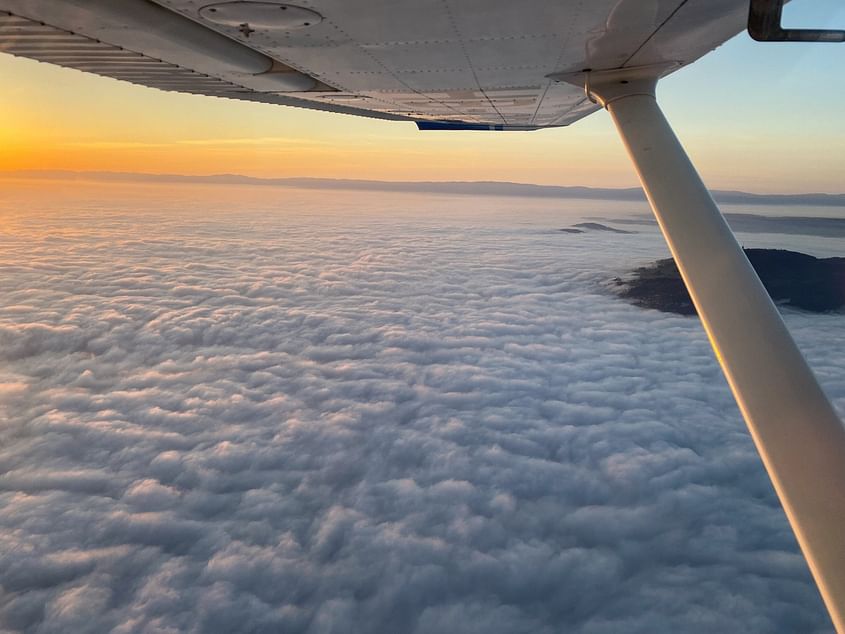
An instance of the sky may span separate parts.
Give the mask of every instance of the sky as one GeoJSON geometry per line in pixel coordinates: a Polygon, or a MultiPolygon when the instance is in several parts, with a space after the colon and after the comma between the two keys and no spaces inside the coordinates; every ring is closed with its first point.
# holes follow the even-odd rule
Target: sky
{"type": "MultiPolygon", "coordinates": [[[[304,176],[398,180],[498,180],[546,184],[620,187],[638,184],[607,114],[599,112],[569,128],[525,133],[420,133],[414,125],[162,92],[0,54],[0,170],[33,169],[104,170],[204,174],[225,172],[267,177],[304,176]]],[[[665,80],[660,89],[661,103],[710,187],[758,192],[845,192],[845,123],[840,105],[845,102],[845,45],[755,43],[744,33],[690,67],[665,80]]],[[[845,27],[845,9],[838,0],[795,0],[786,8],[785,25],[845,27]]]]}
{"type": "MultiPolygon", "coordinates": [[[[667,253],[655,226],[637,225],[631,234],[559,231],[600,213],[611,219],[645,211],[645,203],[348,192],[346,196],[278,188],[73,184],[60,196],[33,181],[0,188],[0,518],[0,631],[38,634],[155,632],[329,634],[555,634],[764,632],[821,634],[833,631],[803,558],[697,319],[633,307],[608,291],[608,282],[629,268],[667,253]]],[[[845,322],[840,315],[786,311],[785,319],[839,410],[845,412],[845,322]]],[[[742,234],[743,243],[841,253],[841,238],[773,235],[742,234]]]]}

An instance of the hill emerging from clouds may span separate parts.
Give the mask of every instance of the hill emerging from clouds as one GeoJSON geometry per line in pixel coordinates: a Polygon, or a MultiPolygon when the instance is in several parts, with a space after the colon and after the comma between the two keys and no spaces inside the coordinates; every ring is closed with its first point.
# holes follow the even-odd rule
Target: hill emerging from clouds
{"type": "MultiPolygon", "coordinates": [[[[773,300],[779,304],[812,312],[823,312],[839,310],[845,305],[845,257],[817,258],[807,254],[781,249],[756,249],[745,249],[745,253],[773,300]]],[[[697,314],[673,258],[665,258],[634,270],[629,279],[616,278],[615,283],[619,288],[619,295],[638,306],[686,315],[697,314]]]]}

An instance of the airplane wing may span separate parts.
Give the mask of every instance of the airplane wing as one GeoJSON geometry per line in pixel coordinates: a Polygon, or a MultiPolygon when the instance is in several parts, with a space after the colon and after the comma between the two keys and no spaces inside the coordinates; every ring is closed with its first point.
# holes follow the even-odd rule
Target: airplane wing
{"type": "Polygon", "coordinates": [[[579,87],[549,77],[590,68],[596,70],[669,63],[679,67],[691,63],[745,28],[749,0],[368,0],[298,0],[294,3],[189,0],[0,0],[0,51],[160,89],[346,113],[384,119],[420,121],[422,128],[532,129],[568,125],[599,109],[579,87]]]}

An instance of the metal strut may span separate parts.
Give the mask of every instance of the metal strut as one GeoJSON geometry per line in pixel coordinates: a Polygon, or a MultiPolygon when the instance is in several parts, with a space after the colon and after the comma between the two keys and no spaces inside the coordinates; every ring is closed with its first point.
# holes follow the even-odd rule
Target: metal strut
{"type": "Polygon", "coordinates": [[[789,333],[779,313],[661,111],[655,97],[656,83],[666,66],[586,73],[582,78],[592,98],[608,110],[634,164],[653,211],[689,291],[718,360],[724,372],[837,630],[845,634],[845,429],[789,333]]]}

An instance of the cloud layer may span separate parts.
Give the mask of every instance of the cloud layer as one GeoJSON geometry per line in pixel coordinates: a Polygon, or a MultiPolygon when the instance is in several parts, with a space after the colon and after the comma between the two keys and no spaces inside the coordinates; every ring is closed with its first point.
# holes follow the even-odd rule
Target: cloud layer
{"type": "MultiPolygon", "coordinates": [[[[284,201],[216,193],[201,200],[152,192],[140,200],[84,198],[23,208],[19,199],[4,200],[0,256],[0,482],[0,624],[9,631],[84,632],[499,633],[710,631],[830,632],[831,624],[697,321],[634,308],[605,291],[601,282],[622,269],[665,252],[654,235],[568,235],[555,231],[578,218],[555,218],[561,203],[432,198],[284,193],[284,201]]],[[[845,403],[845,355],[830,342],[845,341],[842,316],[793,314],[787,320],[840,409],[845,403]]]]}

